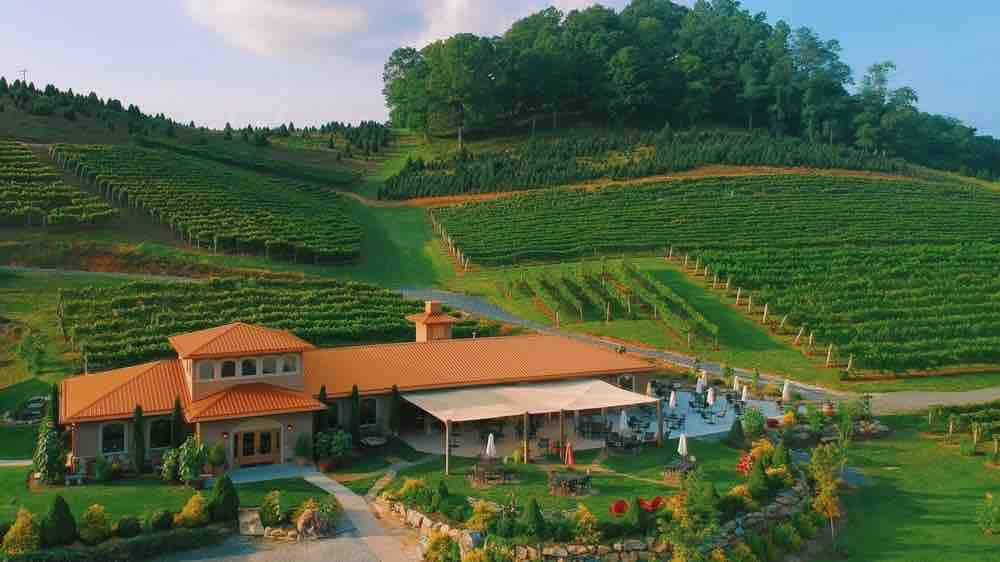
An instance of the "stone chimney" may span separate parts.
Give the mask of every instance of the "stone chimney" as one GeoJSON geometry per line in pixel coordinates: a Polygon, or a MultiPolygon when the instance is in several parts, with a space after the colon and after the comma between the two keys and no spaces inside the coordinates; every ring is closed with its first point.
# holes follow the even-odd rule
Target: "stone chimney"
{"type": "Polygon", "coordinates": [[[441,301],[425,301],[424,313],[407,316],[407,319],[415,323],[415,341],[420,342],[426,342],[451,339],[452,335],[452,325],[458,320],[443,312],[441,301]]]}

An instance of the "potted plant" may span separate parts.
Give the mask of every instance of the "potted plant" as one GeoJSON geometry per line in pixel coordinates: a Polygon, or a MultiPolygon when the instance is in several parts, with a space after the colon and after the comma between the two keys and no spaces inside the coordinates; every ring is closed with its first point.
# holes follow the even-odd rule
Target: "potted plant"
{"type": "Polygon", "coordinates": [[[302,433],[297,438],[294,446],[295,460],[299,466],[304,466],[310,463],[313,458],[313,447],[312,441],[309,435],[302,433]]]}
{"type": "Polygon", "coordinates": [[[324,432],[316,435],[315,452],[319,469],[324,472],[328,472],[340,466],[345,459],[347,453],[351,447],[351,436],[344,431],[339,430],[334,432],[324,432]]]}

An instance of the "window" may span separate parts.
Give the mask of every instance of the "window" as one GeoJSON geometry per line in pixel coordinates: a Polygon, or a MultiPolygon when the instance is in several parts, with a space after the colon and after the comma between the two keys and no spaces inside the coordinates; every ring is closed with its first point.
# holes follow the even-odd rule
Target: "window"
{"type": "Polygon", "coordinates": [[[262,360],[262,375],[272,375],[277,373],[277,357],[269,356],[271,357],[264,357],[262,360]]]}
{"type": "Polygon", "coordinates": [[[256,433],[252,432],[242,433],[242,443],[243,441],[242,456],[255,456],[255,437],[256,433]]]}
{"type": "Polygon", "coordinates": [[[151,422],[149,428],[149,447],[152,449],[157,449],[170,447],[172,443],[172,422],[168,419],[156,419],[151,422]]]}
{"type": "Polygon", "coordinates": [[[210,380],[214,378],[215,370],[215,365],[213,361],[198,361],[197,372],[199,380],[210,380]]]}
{"type": "Polygon", "coordinates": [[[618,386],[624,389],[631,391],[635,391],[634,386],[634,380],[633,376],[629,375],[623,375],[618,378],[618,386]]]}
{"type": "Polygon", "coordinates": [[[241,362],[241,376],[255,376],[258,374],[257,367],[257,359],[243,359],[241,362]]]}
{"type": "Polygon", "coordinates": [[[125,452],[126,438],[126,428],[124,423],[120,422],[102,424],[101,431],[101,453],[105,455],[125,452]]]}
{"type": "Polygon", "coordinates": [[[230,360],[222,361],[221,368],[221,377],[224,378],[234,377],[236,374],[236,365],[235,361],[230,360]]]}
{"type": "Polygon", "coordinates": [[[360,425],[375,425],[377,421],[377,402],[375,398],[365,398],[361,400],[360,419],[360,425]]]}
{"type": "Polygon", "coordinates": [[[259,454],[264,455],[270,454],[272,450],[271,438],[272,436],[271,432],[261,432],[260,435],[260,439],[259,454]]]}
{"type": "Polygon", "coordinates": [[[287,374],[297,372],[298,368],[297,366],[298,364],[297,356],[293,355],[285,355],[283,358],[282,372],[287,374]]]}

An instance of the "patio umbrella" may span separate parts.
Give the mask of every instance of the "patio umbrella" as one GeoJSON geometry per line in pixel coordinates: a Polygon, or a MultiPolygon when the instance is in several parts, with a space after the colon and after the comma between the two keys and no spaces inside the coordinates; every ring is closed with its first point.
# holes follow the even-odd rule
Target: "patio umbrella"
{"type": "Polygon", "coordinates": [[[564,461],[566,466],[571,466],[575,464],[575,458],[572,443],[568,442],[565,449],[565,457],[564,461]]]}
{"type": "Polygon", "coordinates": [[[653,383],[654,382],[651,381],[647,382],[646,391],[646,395],[651,397],[655,394],[654,392],[653,383]]]}
{"type": "Polygon", "coordinates": [[[714,405],[715,399],[716,398],[715,391],[714,387],[708,389],[707,397],[706,401],[709,406],[710,406],[714,405]]]}
{"type": "Polygon", "coordinates": [[[626,411],[624,408],[621,411],[618,424],[618,432],[623,435],[629,433],[630,429],[628,425],[628,421],[626,411]]]}
{"type": "Polygon", "coordinates": [[[669,398],[669,402],[668,404],[671,409],[675,409],[677,406],[677,394],[675,390],[672,390],[669,398]]]}
{"type": "Polygon", "coordinates": [[[679,439],[678,447],[677,452],[682,457],[687,457],[688,453],[688,449],[687,438],[686,433],[682,433],[679,439]]]}
{"type": "Polygon", "coordinates": [[[782,391],[782,402],[791,402],[791,389],[790,385],[789,380],[785,379],[782,391]]]}
{"type": "Polygon", "coordinates": [[[697,394],[701,394],[703,392],[704,388],[704,381],[700,378],[699,378],[696,383],[696,389],[695,389],[697,394]]]}
{"type": "Polygon", "coordinates": [[[740,381],[739,377],[735,376],[734,375],[733,382],[733,386],[732,390],[737,393],[740,389],[740,381]]]}
{"type": "Polygon", "coordinates": [[[749,398],[749,387],[745,384],[743,387],[741,400],[744,402],[748,402],[749,398]]]}
{"type": "Polygon", "coordinates": [[[488,458],[494,458],[497,456],[495,444],[494,434],[491,432],[488,436],[485,451],[485,456],[488,458]]]}

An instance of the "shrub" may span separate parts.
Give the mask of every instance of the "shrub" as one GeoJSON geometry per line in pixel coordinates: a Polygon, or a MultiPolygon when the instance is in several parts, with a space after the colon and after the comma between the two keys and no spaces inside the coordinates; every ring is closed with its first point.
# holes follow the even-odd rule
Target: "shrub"
{"type": "Polygon", "coordinates": [[[208,502],[203,494],[196,492],[188,500],[181,512],[177,513],[174,517],[174,526],[178,527],[193,528],[204,526],[210,521],[210,514],[208,502]]]}
{"type": "Polygon", "coordinates": [[[975,456],[977,448],[975,442],[971,439],[962,439],[960,443],[960,454],[964,456],[975,456]]]}
{"type": "Polygon", "coordinates": [[[285,511],[282,505],[282,495],[280,490],[273,490],[264,496],[260,506],[260,516],[262,524],[266,527],[274,527],[279,526],[285,522],[285,511]]]}
{"type": "Polygon", "coordinates": [[[331,522],[336,522],[343,513],[343,508],[336,496],[330,494],[321,501],[319,503],[319,510],[327,516],[331,522]]]}
{"type": "Polygon", "coordinates": [[[1000,534],[1000,502],[993,493],[986,493],[985,498],[978,511],[977,523],[983,533],[989,535],[996,535],[1000,534]]]}
{"type": "Polygon", "coordinates": [[[49,511],[41,522],[42,541],[45,546],[58,546],[71,544],[75,541],[77,534],[76,523],[68,505],[62,495],[60,494],[55,496],[49,511]]]}
{"type": "Polygon", "coordinates": [[[65,470],[65,461],[66,453],[62,438],[52,422],[46,419],[40,426],[38,433],[36,447],[33,457],[34,468],[40,475],[42,481],[51,484],[60,481],[63,477],[65,470]]]}
{"type": "Polygon", "coordinates": [[[764,432],[766,422],[763,414],[758,408],[752,407],[745,410],[742,420],[742,429],[746,437],[752,439],[761,436],[764,432]]]}
{"type": "Polygon", "coordinates": [[[498,515],[497,510],[489,503],[485,501],[478,501],[475,504],[471,515],[466,522],[466,527],[473,530],[477,530],[483,532],[487,531],[494,523],[497,519],[498,515]]]}
{"type": "Polygon", "coordinates": [[[787,408],[785,412],[782,417],[782,425],[788,427],[794,426],[797,422],[797,416],[795,408],[787,408]]]}
{"type": "Polygon", "coordinates": [[[351,437],[347,432],[341,430],[334,432],[326,432],[315,434],[315,441],[314,452],[317,459],[337,458],[346,455],[352,446],[351,437]]]}
{"type": "Polygon", "coordinates": [[[622,523],[627,533],[639,535],[644,535],[650,526],[650,520],[649,513],[640,506],[640,501],[637,497],[630,505],[623,518],[622,523]]]}
{"type": "Polygon", "coordinates": [[[820,409],[815,404],[809,403],[806,408],[806,420],[810,430],[814,434],[818,435],[822,433],[826,423],[826,417],[820,409]]]}
{"type": "Polygon", "coordinates": [[[750,453],[757,465],[759,463],[764,465],[764,468],[770,467],[773,455],[774,447],[772,443],[765,437],[754,442],[750,453]]]}
{"type": "Polygon", "coordinates": [[[730,493],[720,498],[718,508],[724,520],[732,519],[742,513],[750,511],[751,500],[742,495],[734,494],[730,493]]]}
{"type": "Polygon", "coordinates": [[[196,436],[190,435],[181,445],[177,450],[177,474],[179,479],[184,483],[189,484],[200,477],[206,461],[207,451],[205,447],[196,436]]]}
{"type": "Polygon", "coordinates": [[[424,556],[425,562],[461,562],[461,558],[459,546],[448,534],[437,531],[432,534],[424,556]]]}
{"type": "Polygon", "coordinates": [[[212,489],[210,504],[211,520],[219,522],[229,522],[234,521],[238,518],[239,502],[238,493],[228,474],[216,479],[212,489]]]}
{"type": "Polygon", "coordinates": [[[762,462],[755,462],[751,470],[747,483],[747,488],[752,498],[756,500],[760,500],[766,497],[769,493],[769,485],[766,473],[762,462]]]}
{"type": "Polygon", "coordinates": [[[159,509],[147,515],[145,519],[145,528],[146,532],[153,532],[166,531],[173,528],[174,515],[169,510],[163,509],[159,509]]]}
{"type": "Polygon", "coordinates": [[[13,524],[5,534],[3,540],[3,551],[7,554],[23,554],[33,552],[41,548],[42,544],[41,532],[31,512],[21,507],[13,524]]]}
{"type": "Polygon", "coordinates": [[[449,491],[443,479],[439,481],[439,482],[431,498],[429,509],[432,512],[441,512],[445,507],[447,503],[449,495],[449,491]]]}
{"type": "Polygon", "coordinates": [[[791,462],[790,454],[784,442],[781,442],[772,452],[769,466],[776,467],[790,466],[791,462]]]}
{"type": "Polygon", "coordinates": [[[778,554],[772,542],[767,538],[756,533],[750,532],[745,535],[745,540],[755,557],[762,562],[769,562],[775,560],[778,554]]]}
{"type": "Polygon", "coordinates": [[[779,547],[788,552],[798,552],[802,547],[802,539],[793,525],[789,522],[785,521],[772,528],[771,535],[773,542],[779,547]]]}
{"type": "Polygon", "coordinates": [[[105,509],[102,505],[94,504],[89,507],[84,513],[80,520],[78,527],[78,533],[80,540],[86,544],[91,545],[99,544],[107,539],[110,534],[110,524],[106,515],[105,509]]]}
{"type": "Polygon", "coordinates": [[[178,455],[176,449],[168,449],[163,455],[162,459],[161,474],[161,478],[168,483],[176,482],[178,479],[178,455]]]}
{"type": "Polygon", "coordinates": [[[601,541],[601,534],[596,517],[593,514],[586,506],[580,503],[574,515],[574,519],[576,527],[576,542],[587,545],[598,545],[601,541]]]}
{"type": "Polygon", "coordinates": [[[113,473],[111,464],[104,456],[97,456],[94,465],[94,476],[96,481],[100,483],[106,483],[111,481],[113,477],[113,473]]]}
{"type": "Polygon", "coordinates": [[[547,534],[547,525],[536,498],[532,497],[526,507],[519,521],[519,527],[521,532],[525,535],[539,539],[544,539],[547,534]]]}
{"type": "Polygon", "coordinates": [[[121,538],[129,538],[134,537],[140,534],[142,529],[140,523],[135,517],[126,515],[120,518],[112,527],[112,535],[121,538]]]}
{"type": "Polygon", "coordinates": [[[397,495],[407,504],[418,509],[429,510],[434,495],[427,485],[425,480],[419,479],[407,478],[397,495]]]}
{"type": "Polygon", "coordinates": [[[463,501],[454,505],[447,509],[447,516],[454,521],[459,522],[465,521],[470,516],[472,509],[469,504],[463,501]]]}
{"type": "Polygon", "coordinates": [[[312,441],[309,435],[302,432],[297,438],[294,447],[294,453],[296,457],[306,459],[313,459],[313,452],[312,441]]]}
{"type": "Polygon", "coordinates": [[[792,517],[792,522],[799,533],[804,539],[811,539],[815,537],[818,532],[818,525],[815,518],[807,512],[801,512],[792,517]]]}
{"type": "Polygon", "coordinates": [[[207,456],[208,463],[215,468],[223,468],[226,464],[226,453],[225,442],[221,440],[209,449],[207,456]]]}
{"type": "Polygon", "coordinates": [[[743,448],[746,444],[746,438],[741,421],[738,418],[734,420],[727,436],[726,443],[733,448],[743,448]]]}
{"type": "Polygon", "coordinates": [[[750,546],[743,542],[740,542],[730,550],[729,558],[731,562],[761,562],[759,558],[754,553],[750,546]]]}

